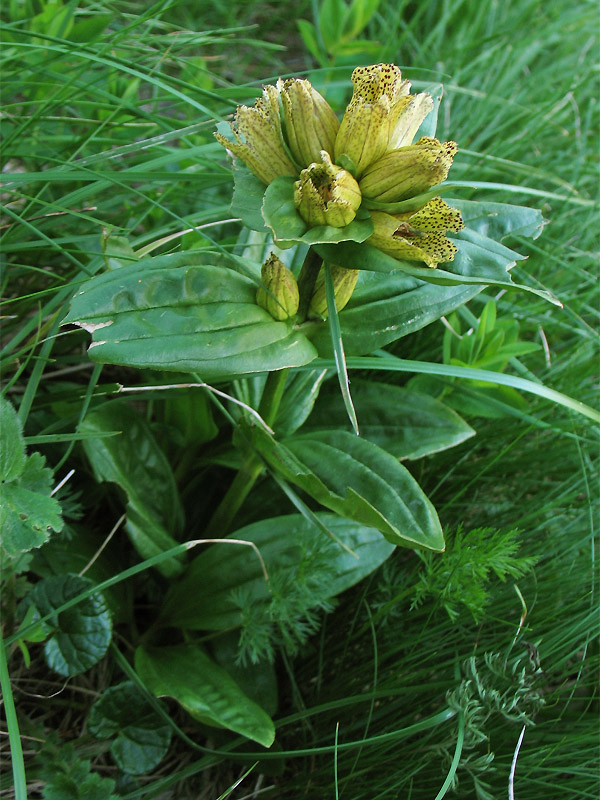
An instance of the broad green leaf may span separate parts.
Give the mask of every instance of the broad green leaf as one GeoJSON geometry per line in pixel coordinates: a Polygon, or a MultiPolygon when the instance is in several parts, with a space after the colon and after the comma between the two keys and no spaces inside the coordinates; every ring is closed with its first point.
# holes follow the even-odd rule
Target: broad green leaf
{"type": "MultiPolygon", "coordinates": [[[[9,557],[13,558],[24,552],[39,547],[48,540],[52,531],[60,532],[63,526],[60,503],[50,496],[52,484],[52,471],[45,467],[45,459],[40,453],[34,453],[25,460],[20,476],[15,480],[1,484],[2,500],[0,507],[1,547],[9,557]]],[[[13,460],[12,474],[15,472],[13,460]]]]}
{"type": "MultiPolygon", "coordinates": [[[[474,435],[475,431],[454,411],[434,398],[398,386],[372,381],[352,379],[352,397],[360,425],[361,435],[398,459],[416,459],[457,445],[474,435]]],[[[350,426],[346,421],[344,404],[336,387],[328,386],[322,390],[311,416],[303,427],[302,432],[325,430],[340,427],[350,431],[350,426]]]]}
{"type": "MultiPolygon", "coordinates": [[[[266,231],[265,222],[261,212],[263,200],[266,189],[265,184],[237,159],[233,158],[234,189],[231,210],[233,216],[240,217],[245,225],[254,231],[266,231]]],[[[224,135],[231,135],[229,123],[218,123],[217,130],[224,135]],[[226,124],[228,134],[224,132],[223,128],[226,124]]]]}
{"type": "MultiPolygon", "coordinates": [[[[86,671],[103,658],[109,646],[112,633],[112,621],[104,599],[100,593],[94,593],[74,606],[51,618],[45,623],[51,630],[51,634],[44,646],[45,659],[49,667],[64,676],[74,676],[86,671]]],[[[88,578],[68,574],[46,578],[36,584],[24,599],[20,607],[23,616],[31,605],[35,607],[39,619],[50,613],[65,603],[88,589],[93,589],[95,584],[88,578]]]]}
{"type": "MultiPolygon", "coordinates": [[[[97,480],[117,483],[124,491],[128,497],[126,529],[135,547],[143,558],[148,558],[169,549],[177,544],[175,537],[181,533],[183,525],[183,512],[175,480],[169,463],[146,422],[132,407],[121,401],[111,401],[89,413],[80,427],[87,433],[103,433],[109,430],[121,431],[121,436],[109,437],[85,438],[83,445],[97,480]]],[[[181,558],[171,557],[156,567],[169,578],[181,571],[181,558]]]]}
{"type": "MultiPolygon", "coordinates": [[[[482,291],[483,286],[435,286],[398,272],[386,274],[363,271],[359,276],[358,282],[349,304],[339,314],[339,318],[346,356],[354,356],[367,354],[417,330],[451,312],[482,291]]],[[[326,324],[314,325],[310,333],[311,340],[321,356],[330,358],[332,354],[330,333],[326,324]]]]}
{"type": "Polygon", "coordinates": [[[261,429],[254,428],[249,432],[254,444],[271,468],[286,480],[298,486],[324,506],[349,519],[377,529],[393,544],[442,551],[444,547],[443,534],[435,509],[412,476],[394,457],[371,442],[343,431],[323,431],[313,434],[297,435],[281,444],[261,429]]]}
{"type": "Polygon", "coordinates": [[[280,177],[271,182],[265,191],[262,212],[266,225],[271,229],[275,243],[282,248],[301,242],[309,244],[324,243],[336,243],[349,240],[356,242],[364,242],[373,232],[373,223],[368,215],[364,218],[356,218],[345,227],[319,226],[309,228],[296,210],[293,190],[295,177],[280,177]]]}
{"type": "Polygon", "coordinates": [[[316,358],[316,352],[306,337],[294,329],[291,322],[277,322],[255,302],[256,284],[231,269],[201,263],[206,257],[191,252],[142,259],[135,264],[95,277],[83,285],[73,299],[71,310],[65,321],[79,325],[92,333],[93,340],[88,353],[93,360],[130,366],[181,371],[197,371],[206,380],[303,365],[316,358]]]}
{"type": "Polygon", "coordinates": [[[491,239],[500,241],[510,234],[536,239],[540,236],[546,223],[539,209],[501,203],[472,201],[453,198],[446,201],[454,208],[459,210],[467,228],[491,239]]]}
{"type": "Polygon", "coordinates": [[[208,657],[201,648],[193,644],[183,644],[168,647],[152,648],[139,647],[135,654],[135,667],[140,677],[150,691],[158,697],[167,696],[175,698],[191,716],[203,723],[218,727],[226,728],[257,742],[265,747],[270,747],[275,737],[275,730],[272,720],[263,709],[247,697],[229,674],[208,657]]]}
{"type": "Polygon", "coordinates": [[[25,447],[22,432],[22,426],[18,416],[11,403],[0,395],[0,481],[8,481],[16,479],[22,474],[25,464],[25,447]]]}
{"type": "Polygon", "coordinates": [[[493,285],[522,290],[536,294],[560,306],[562,304],[548,292],[512,282],[509,272],[524,257],[495,241],[473,230],[466,229],[452,236],[456,243],[458,250],[453,261],[433,269],[422,265],[418,262],[411,262],[398,260],[365,243],[342,242],[336,246],[319,244],[315,248],[321,257],[329,261],[337,258],[339,263],[362,269],[385,273],[399,271],[430,283],[446,286],[459,285],[493,285]]]}
{"type": "Polygon", "coordinates": [[[226,669],[247,696],[261,707],[271,716],[277,711],[278,703],[278,686],[277,673],[274,664],[267,661],[242,665],[238,663],[239,644],[238,630],[227,633],[222,633],[212,641],[212,655],[219,665],[226,669]]]}
{"type": "Polygon", "coordinates": [[[321,385],[327,374],[327,370],[319,369],[296,373],[288,380],[283,397],[279,407],[274,427],[280,437],[288,436],[295,432],[306,420],[309,416],[317,399],[321,385]]]}
{"type": "MultiPolygon", "coordinates": [[[[122,552],[113,540],[98,554],[108,532],[93,531],[82,526],[70,528],[67,536],[54,537],[36,552],[28,568],[37,576],[43,578],[67,573],[78,574],[85,569],[87,577],[98,583],[110,579],[122,569],[122,552]]],[[[115,625],[130,620],[131,597],[124,582],[120,582],[102,591],[115,625]]]]}
{"type": "MultiPolygon", "coordinates": [[[[283,571],[295,576],[305,560],[318,551],[324,553],[331,570],[331,578],[327,597],[333,597],[360,581],[383,563],[395,548],[375,530],[359,523],[328,513],[317,513],[319,519],[350,552],[335,541],[326,537],[317,526],[300,514],[288,515],[260,521],[244,527],[231,534],[227,538],[253,542],[258,549],[268,572],[283,571]]],[[[164,625],[181,627],[185,629],[225,630],[241,625],[241,611],[235,595],[241,593],[255,600],[269,601],[271,596],[259,557],[246,545],[217,543],[207,548],[193,560],[183,577],[169,589],[160,619],[164,625]]]]}
{"type": "Polygon", "coordinates": [[[110,751],[120,769],[127,774],[141,775],[154,769],[167,753],[171,741],[172,727],[164,721],[150,705],[138,687],[132,682],[124,682],[105,691],[92,707],[87,725],[91,734],[97,738],[106,739],[116,736],[110,747],[110,751]]]}

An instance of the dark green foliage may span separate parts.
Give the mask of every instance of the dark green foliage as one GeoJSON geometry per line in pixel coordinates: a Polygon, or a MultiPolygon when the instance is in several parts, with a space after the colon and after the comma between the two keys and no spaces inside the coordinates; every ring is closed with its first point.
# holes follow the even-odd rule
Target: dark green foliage
{"type": "Polygon", "coordinates": [[[427,553],[418,554],[424,564],[424,569],[420,570],[418,582],[414,590],[413,605],[418,606],[426,599],[445,610],[452,621],[456,620],[462,606],[470,611],[475,621],[481,620],[492,593],[491,583],[494,576],[504,582],[508,576],[515,579],[520,577],[532,568],[536,562],[536,557],[518,556],[519,544],[519,530],[502,531],[490,528],[473,529],[466,533],[460,526],[454,535],[446,537],[446,550],[444,559],[434,559],[427,553]]]}
{"type": "MultiPolygon", "coordinates": [[[[591,273],[597,226],[597,86],[593,70],[597,8],[589,0],[423,3],[359,0],[283,3],[75,4],[27,1],[3,6],[3,168],[0,281],[3,289],[2,510],[2,625],[17,714],[10,717],[6,673],[0,675],[12,746],[22,733],[26,766],[1,764],[0,790],[8,797],[28,780],[31,796],[67,800],[154,796],[207,800],[237,789],[296,800],[303,797],[381,798],[506,797],[510,784],[519,800],[587,798],[597,794],[598,667],[596,519],[597,437],[584,405],[597,405],[597,287],[591,273]],[[181,334],[175,349],[159,319],[178,268],[227,276],[244,294],[226,321],[207,311],[207,333],[231,344],[227,326],[252,316],[260,266],[269,251],[264,232],[241,229],[238,216],[260,230],[263,185],[230,164],[212,134],[239,103],[251,103],[277,75],[305,74],[340,112],[349,99],[352,67],[377,61],[398,62],[416,90],[444,97],[420,132],[458,142],[450,195],[468,223],[456,261],[436,271],[409,265],[392,273],[385,257],[376,256],[339,320],[361,440],[390,455],[377,477],[399,474],[434,504],[447,536],[445,553],[395,551],[374,528],[371,541],[389,549],[359,561],[326,536],[341,531],[320,511],[323,498],[365,513],[366,498],[341,493],[337,459],[318,458],[319,433],[334,430],[337,444],[352,436],[336,381],[330,325],[249,321],[247,337],[238,355],[196,360],[194,375],[177,363],[181,353],[199,353],[185,325],[189,309],[169,307],[169,331],[181,334]],[[169,755],[154,775],[126,778],[127,758],[112,759],[109,742],[90,738],[85,727],[91,707],[119,694],[124,675],[178,701],[145,695],[152,732],[175,733],[169,755]],[[264,547],[269,582],[249,545],[195,544],[193,554],[170,546],[200,540],[223,497],[232,514],[208,530],[212,538],[247,534],[278,518],[297,519],[323,547],[294,548],[289,525],[270,539],[286,565],[271,564],[264,547]],[[242,377],[265,365],[264,341],[273,336],[267,356],[288,367],[286,348],[301,345],[275,417],[263,427],[265,377],[242,377]],[[122,363],[123,345],[141,352],[140,369],[89,362],[87,330],[61,325],[75,296],[83,325],[123,320],[95,331],[90,357],[122,363]],[[258,440],[268,463],[240,509],[228,502],[233,475],[246,470],[258,440]],[[212,607],[209,571],[186,581],[205,553],[223,588],[212,607]],[[463,379],[474,368],[501,371],[501,384],[463,379]],[[49,671],[42,649],[53,641],[54,663],[70,681],[49,671]],[[189,610],[204,614],[204,628],[181,622],[189,610]],[[358,363],[350,359],[381,347],[389,352],[358,363]],[[81,590],[89,596],[68,610],[60,607],[81,590]],[[298,479],[298,460],[320,483],[298,479]],[[229,622],[218,628],[206,624],[208,612],[229,622]],[[171,619],[163,609],[181,585],[171,619]],[[105,606],[95,588],[109,578],[105,606]],[[420,363],[427,374],[406,385],[420,363]],[[108,608],[116,626],[111,652],[108,608]],[[541,391],[525,394],[520,377],[541,391]],[[141,347],[120,334],[145,336],[141,347]],[[51,614],[42,631],[37,612],[51,614]],[[49,494],[69,474],[65,489],[49,494]]],[[[119,698],[110,730],[125,729],[131,703],[119,698]]],[[[278,253],[298,275],[306,248],[278,253]]],[[[369,520],[387,516],[380,496],[369,520]]],[[[351,260],[355,242],[340,245],[351,260]]]]}
{"type": "Polygon", "coordinates": [[[108,778],[102,778],[98,773],[90,772],[90,759],[81,759],[72,744],[59,745],[58,736],[50,736],[45,742],[38,755],[38,761],[40,776],[45,782],[42,795],[45,800],[116,800],[117,795],[113,793],[115,782],[108,778]]]}

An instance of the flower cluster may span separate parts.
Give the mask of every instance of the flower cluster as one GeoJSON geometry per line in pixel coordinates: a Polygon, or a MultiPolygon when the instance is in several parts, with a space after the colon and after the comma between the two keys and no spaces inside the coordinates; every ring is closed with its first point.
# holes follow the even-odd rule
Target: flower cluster
{"type": "Polygon", "coordinates": [[[374,231],[367,243],[396,258],[423,262],[430,267],[453,259],[456,248],[445,234],[463,228],[459,212],[450,208],[441,198],[435,197],[409,213],[386,213],[385,204],[396,203],[419,196],[446,179],[457,148],[455,143],[424,137],[412,143],[417,130],[434,105],[427,93],[412,95],[410,83],[402,78],[400,69],[391,63],[355,68],[352,77],[354,91],[341,122],[326,101],[306,79],[279,80],[276,85],[265,86],[262,94],[253,107],[238,106],[232,126],[233,142],[216,133],[218,141],[240,159],[267,185],[280,176],[295,176],[294,200],[297,211],[309,227],[325,225],[341,228],[352,222],[363,200],[367,200],[374,231]]]}

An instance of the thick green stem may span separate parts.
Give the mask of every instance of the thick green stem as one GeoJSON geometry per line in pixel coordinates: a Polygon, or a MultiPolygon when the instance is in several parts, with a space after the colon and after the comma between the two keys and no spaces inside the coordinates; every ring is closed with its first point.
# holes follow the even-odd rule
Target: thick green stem
{"type": "MultiPolygon", "coordinates": [[[[253,453],[248,453],[244,459],[240,468],[229,488],[211,518],[204,533],[204,538],[220,538],[226,535],[237,513],[263,469],[263,461],[253,453]]],[[[271,426],[274,421],[283,395],[288,369],[283,369],[269,374],[266,381],[259,407],[259,413],[267,425],[271,426]]]]}
{"type": "Polygon", "coordinates": [[[307,254],[298,278],[298,285],[300,298],[297,319],[298,323],[303,323],[306,319],[317,278],[323,262],[311,246],[307,254]]]}

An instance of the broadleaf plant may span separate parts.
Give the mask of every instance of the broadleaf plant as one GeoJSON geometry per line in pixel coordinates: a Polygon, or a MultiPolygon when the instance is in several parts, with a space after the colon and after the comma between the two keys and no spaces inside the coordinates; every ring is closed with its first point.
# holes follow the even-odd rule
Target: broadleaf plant
{"type": "MultiPolygon", "coordinates": [[[[127,606],[122,622],[131,624],[133,661],[125,670],[154,697],[173,697],[196,724],[247,738],[268,749],[275,742],[274,698],[256,678],[260,668],[275,681],[273,665],[279,652],[289,657],[315,632],[336,597],[380,567],[399,546],[426,552],[429,565],[444,557],[444,536],[437,510],[405,464],[459,444],[476,433],[442,398],[375,379],[349,380],[345,356],[369,355],[456,311],[488,286],[525,290],[554,302],[546,291],[512,282],[509,271],[524,258],[501,241],[508,235],[538,237],[544,221],[536,209],[456,198],[462,187],[447,180],[458,145],[435,138],[441,86],[414,95],[396,65],[380,64],[353,70],[354,93],[341,119],[308,80],[291,78],[266,86],[253,107],[238,106],[233,123],[218,122],[216,138],[233,159],[233,211],[244,225],[236,240],[181,242],[172,253],[164,249],[177,236],[161,233],[139,248],[113,228],[104,227],[93,277],[78,282],[63,323],[92,334],[87,356],[97,365],[84,411],[76,422],[86,469],[96,483],[98,508],[121,514],[130,550],[120,541],[116,553],[156,567],[139,587],[144,611],[139,621],[127,606]],[[102,369],[112,383],[97,386],[102,369]]],[[[45,576],[23,600],[23,641],[44,639],[48,664],[62,675],[76,675],[102,659],[111,641],[111,617],[100,595],[94,595],[86,577],[45,576]],[[73,608],[59,609],[79,592],[86,598],[73,608]]],[[[170,730],[146,704],[139,684],[115,684],[93,707],[88,729],[96,737],[118,736],[109,747],[126,775],[153,769],[169,746],[170,730]]],[[[363,28],[377,6],[353,3],[323,40],[332,51],[363,28]]],[[[24,453],[12,409],[7,454],[0,462],[7,485],[25,475],[24,453]]],[[[102,576],[102,544],[90,561],[102,576]]],[[[60,530],[58,519],[47,517],[46,526],[60,530]]]]}

